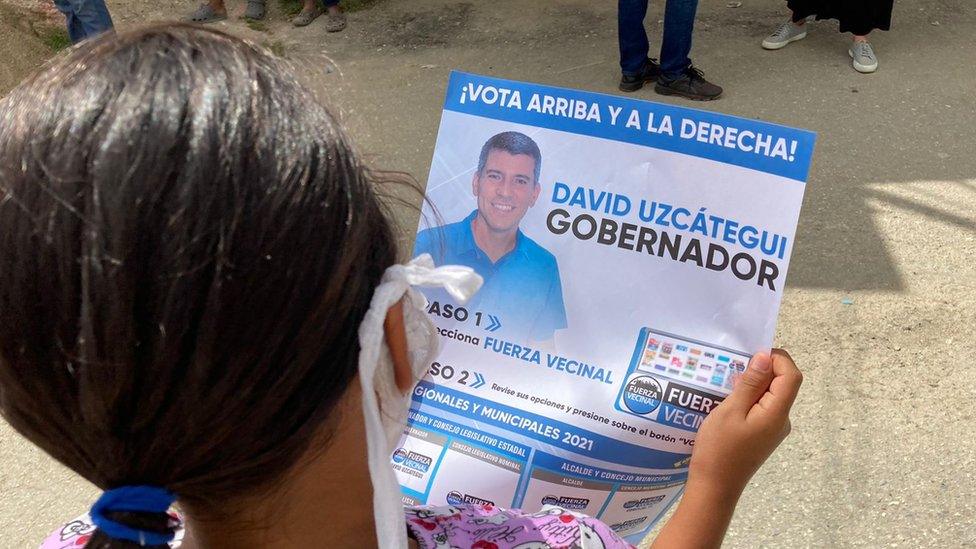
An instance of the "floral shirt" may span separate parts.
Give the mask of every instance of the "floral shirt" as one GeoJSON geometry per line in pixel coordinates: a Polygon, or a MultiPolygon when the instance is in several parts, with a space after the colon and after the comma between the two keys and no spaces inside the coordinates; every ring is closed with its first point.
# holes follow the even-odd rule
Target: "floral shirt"
{"type": "MultiPolygon", "coordinates": [[[[546,506],[536,513],[524,513],[518,510],[506,510],[489,505],[459,505],[455,506],[418,506],[405,508],[406,526],[410,535],[421,549],[634,549],[602,522],[555,506],[546,506]]],[[[83,515],[49,535],[40,545],[40,549],[78,549],[84,547],[95,529],[88,515],[83,515]]],[[[174,549],[180,548],[184,530],[180,527],[170,546],[174,549]]],[[[179,514],[171,513],[175,520],[181,521],[179,514]]]]}

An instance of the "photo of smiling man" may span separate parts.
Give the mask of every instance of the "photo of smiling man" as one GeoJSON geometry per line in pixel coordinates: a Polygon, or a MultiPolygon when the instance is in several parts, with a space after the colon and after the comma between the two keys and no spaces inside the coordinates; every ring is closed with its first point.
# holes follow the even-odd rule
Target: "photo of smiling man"
{"type": "Polygon", "coordinates": [[[498,317],[506,334],[537,342],[551,341],[556,330],[566,328],[567,324],[557,260],[552,254],[523,233],[519,226],[528,209],[534,206],[541,193],[540,177],[542,160],[540,149],[534,140],[522,133],[511,131],[494,135],[482,147],[477,167],[472,177],[472,192],[477,201],[477,208],[461,221],[421,231],[417,237],[414,255],[430,253],[437,265],[448,264],[467,265],[484,277],[484,284],[467,309],[498,317]]]}

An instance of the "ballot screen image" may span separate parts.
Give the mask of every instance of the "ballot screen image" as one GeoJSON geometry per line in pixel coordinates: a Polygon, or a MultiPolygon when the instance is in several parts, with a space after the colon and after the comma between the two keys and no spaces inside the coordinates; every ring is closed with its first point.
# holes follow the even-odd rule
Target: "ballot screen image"
{"type": "Polygon", "coordinates": [[[704,417],[731,391],[736,378],[744,372],[750,358],[747,354],[645,327],[640,332],[625,382],[621,385],[615,406],[617,410],[646,419],[687,430],[696,431],[704,417]]]}

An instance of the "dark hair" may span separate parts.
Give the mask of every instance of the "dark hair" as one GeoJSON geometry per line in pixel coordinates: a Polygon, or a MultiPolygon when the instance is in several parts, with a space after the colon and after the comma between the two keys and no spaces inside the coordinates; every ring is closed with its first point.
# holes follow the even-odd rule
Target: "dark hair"
{"type": "MultiPolygon", "coordinates": [[[[216,31],[175,24],[102,37],[69,51],[0,101],[0,409],[12,426],[55,458],[103,489],[127,485],[159,485],[177,494],[181,503],[216,513],[234,498],[254,495],[287,472],[329,426],[327,418],[357,372],[357,330],[385,269],[396,261],[396,243],[385,205],[374,189],[378,177],[361,163],[335,119],[272,55],[247,42],[216,31]]],[[[167,530],[164,514],[117,513],[112,518],[135,527],[167,530]]],[[[97,533],[88,547],[135,547],[97,533]]]]}
{"type": "Polygon", "coordinates": [[[513,155],[523,154],[532,157],[535,161],[534,177],[535,183],[539,185],[542,157],[539,147],[533,139],[522,133],[514,131],[509,131],[494,135],[483,145],[479,158],[477,173],[482,174],[485,168],[489,154],[493,150],[501,150],[513,155]]]}

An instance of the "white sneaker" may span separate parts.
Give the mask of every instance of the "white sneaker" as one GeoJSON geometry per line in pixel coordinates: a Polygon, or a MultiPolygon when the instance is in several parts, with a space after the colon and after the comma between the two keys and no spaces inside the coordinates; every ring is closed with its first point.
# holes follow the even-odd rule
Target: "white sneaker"
{"type": "Polygon", "coordinates": [[[786,21],[779,26],[775,31],[762,42],[762,48],[769,50],[777,50],[787,46],[789,43],[804,39],[807,35],[806,25],[800,26],[795,25],[792,21],[786,21]]]}
{"type": "Polygon", "coordinates": [[[854,69],[861,73],[872,73],[876,71],[878,67],[878,61],[871,45],[867,42],[858,41],[853,44],[849,50],[849,55],[851,56],[854,69]]]}

